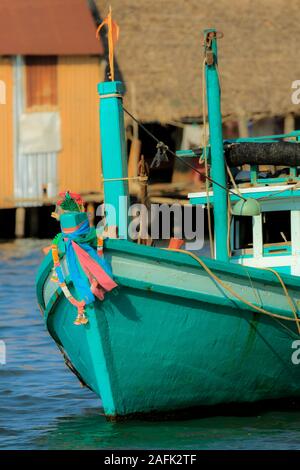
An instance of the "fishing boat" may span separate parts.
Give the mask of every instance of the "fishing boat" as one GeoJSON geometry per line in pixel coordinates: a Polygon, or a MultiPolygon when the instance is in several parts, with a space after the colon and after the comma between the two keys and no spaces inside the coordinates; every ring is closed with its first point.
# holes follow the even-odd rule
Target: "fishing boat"
{"type": "Polygon", "coordinates": [[[130,239],[128,235],[128,182],[123,101],[124,88],[122,83],[113,79],[99,84],[102,163],[105,206],[113,206],[117,215],[117,224],[108,215],[104,234],[89,226],[88,216],[78,195],[66,191],[58,205],[61,232],[54,240],[39,269],[36,286],[38,302],[48,331],[65,358],[67,364],[80,380],[100,397],[105,416],[112,419],[159,413],[175,413],[186,410],[222,404],[246,403],[300,396],[300,369],[297,350],[300,338],[300,181],[298,168],[300,164],[300,131],[282,135],[230,140],[223,140],[217,44],[220,36],[215,29],[204,30],[204,59],[205,85],[209,132],[208,141],[199,149],[176,152],[176,157],[188,163],[191,156],[199,156],[207,162],[207,190],[188,194],[189,204],[211,208],[214,218],[214,237],[211,256],[204,257],[184,248],[149,246],[130,239]],[[280,176],[263,175],[259,168],[261,164],[287,167],[280,176]]]}

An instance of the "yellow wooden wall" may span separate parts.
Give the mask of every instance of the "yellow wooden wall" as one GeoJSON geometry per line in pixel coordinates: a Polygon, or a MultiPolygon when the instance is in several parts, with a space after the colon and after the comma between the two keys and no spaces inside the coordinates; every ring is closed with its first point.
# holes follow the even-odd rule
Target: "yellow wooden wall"
{"type": "Polygon", "coordinates": [[[81,193],[96,192],[101,190],[100,144],[99,129],[97,84],[101,78],[101,69],[99,57],[59,57],[58,64],[58,107],[61,113],[62,133],[62,150],[58,155],[58,182],[60,191],[69,190],[81,193]]]}
{"type": "Polygon", "coordinates": [[[13,85],[13,73],[12,62],[10,58],[0,57],[0,80],[4,82],[6,91],[6,104],[0,104],[0,208],[7,207],[13,207],[13,189],[14,185],[13,154],[13,95],[12,91],[13,85]]]}

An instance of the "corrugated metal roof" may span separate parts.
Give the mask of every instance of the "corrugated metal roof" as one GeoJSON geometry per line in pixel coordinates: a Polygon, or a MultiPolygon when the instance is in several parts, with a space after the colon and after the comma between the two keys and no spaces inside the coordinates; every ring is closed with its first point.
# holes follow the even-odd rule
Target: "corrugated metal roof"
{"type": "Polygon", "coordinates": [[[103,54],[103,46],[95,37],[96,28],[86,0],[0,0],[0,55],[70,55],[103,54]]]}

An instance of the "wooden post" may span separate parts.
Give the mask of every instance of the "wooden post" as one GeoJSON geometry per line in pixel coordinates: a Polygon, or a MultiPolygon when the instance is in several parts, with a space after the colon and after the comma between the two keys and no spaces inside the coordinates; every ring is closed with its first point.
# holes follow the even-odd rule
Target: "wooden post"
{"type": "Polygon", "coordinates": [[[140,157],[141,151],[141,142],[140,140],[133,137],[131,141],[131,143],[128,161],[128,177],[136,177],[138,174],[138,165],[140,157]]]}
{"type": "Polygon", "coordinates": [[[241,110],[240,110],[237,117],[238,123],[239,137],[241,138],[245,138],[249,137],[248,123],[248,119],[245,113],[241,110]]]}
{"type": "MultiPolygon", "coordinates": [[[[284,133],[287,134],[295,130],[295,119],[293,113],[288,113],[284,118],[284,133]]],[[[275,166],[275,169],[278,171],[282,170],[287,167],[284,165],[280,165],[282,166],[275,166]]]]}
{"type": "Polygon", "coordinates": [[[23,238],[25,234],[25,221],[26,211],[25,207],[18,207],[16,208],[15,221],[15,237],[18,238],[23,238]]]}
{"type": "MultiPolygon", "coordinates": [[[[138,167],[141,154],[142,143],[139,139],[139,134],[138,123],[133,119],[131,119],[132,126],[133,132],[132,132],[130,149],[128,161],[128,177],[130,178],[138,176],[138,167]]],[[[131,109],[134,116],[138,116],[137,112],[136,99],[136,90],[135,83],[132,82],[130,87],[131,97],[131,109]]],[[[130,190],[134,193],[138,191],[138,184],[133,180],[129,186],[130,190]]]]}
{"type": "MultiPolygon", "coordinates": [[[[241,138],[245,138],[249,137],[248,120],[248,119],[245,113],[241,110],[239,110],[237,120],[238,118],[238,123],[239,137],[241,138]]],[[[242,164],[242,169],[245,171],[250,171],[250,165],[246,164],[244,164],[243,166],[242,164]]]]}
{"type": "Polygon", "coordinates": [[[94,204],[90,202],[87,206],[87,210],[89,222],[90,227],[92,227],[94,226],[95,216],[95,209],[94,204]]]}
{"type": "Polygon", "coordinates": [[[286,115],[284,119],[284,133],[286,134],[291,132],[295,130],[295,119],[293,113],[290,113],[286,115]]]}

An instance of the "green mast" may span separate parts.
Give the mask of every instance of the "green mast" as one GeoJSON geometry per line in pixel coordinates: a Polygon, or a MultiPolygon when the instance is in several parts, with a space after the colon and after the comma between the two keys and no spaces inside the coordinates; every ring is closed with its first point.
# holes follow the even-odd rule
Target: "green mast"
{"type": "Polygon", "coordinates": [[[107,211],[106,219],[108,226],[117,226],[118,233],[118,237],[127,239],[128,217],[127,218],[128,205],[127,158],[122,100],[124,89],[123,83],[118,81],[111,81],[109,82],[103,82],[98,85],[98,90],[100,97],[100,130],[102,161],[102,169],[104,181],[104,200],[107,211]]]}
{"type": "Polygon", "coordinates": [[[213,185],[214,201],[214,229],[215,251],[215,256],[217,260],[228,262],[227,235],[227,196],[226,185],[226,178],[224,157],[222,127],[222,120],[220,102],[220,86],[217,67],[218,62],[217,49],[217,34],[215,29],[208,29],[204,31],[205,72],[206,89],[210,139],[210,149],[211,161],[210,176],[214,181],[213,185]]]}

